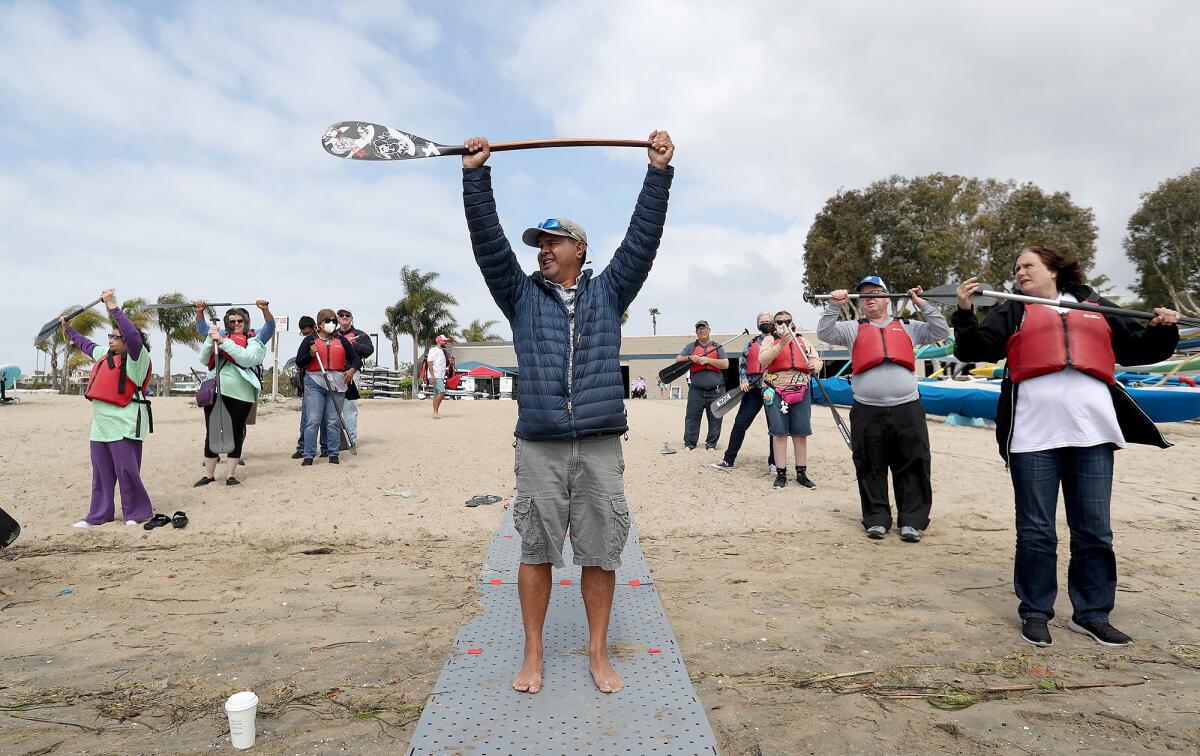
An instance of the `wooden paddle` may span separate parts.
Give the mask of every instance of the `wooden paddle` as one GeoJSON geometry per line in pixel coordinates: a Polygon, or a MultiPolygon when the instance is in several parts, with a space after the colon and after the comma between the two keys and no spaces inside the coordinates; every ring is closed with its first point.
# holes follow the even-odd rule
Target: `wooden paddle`
{"type": "MultiPolygon", "coordinates": [[[[430,157],[463,155],[469,152],[463,145],[446,145],[397,129],[369,122],[347,121],[333,124],[326,129],[322,139],[322,146],[329,155],[346,159],[376,161],[397,161],[430,157]]],[[[646,140],[634,140],[571,138],[566,139],[532,140],[495,143],[490,145],[491,152],[547,148],[592,146],[649,148],[651,143],[646,140]]]]}
{"type": "MultiPolygon", "coordinates": [[[[681,377],[689,371],[693,364],[690,360],[673,362],[658,372],[659,379],[664,383],[668,384],[681,377]]],[[[743,331],[720,344],[710,344],[705,350],[704,356],[742,336],[750,334],[747,328],[743,331]]]]}

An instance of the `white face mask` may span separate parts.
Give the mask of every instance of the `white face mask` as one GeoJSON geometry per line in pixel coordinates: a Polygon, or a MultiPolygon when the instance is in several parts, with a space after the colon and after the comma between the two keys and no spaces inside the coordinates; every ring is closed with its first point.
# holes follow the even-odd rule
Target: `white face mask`
{"type": "Polygon", "coordinates": [[[322,328],[326,334],[332,334],[336,329],[336,324],[328,322],[323,324],[322,328]]]}

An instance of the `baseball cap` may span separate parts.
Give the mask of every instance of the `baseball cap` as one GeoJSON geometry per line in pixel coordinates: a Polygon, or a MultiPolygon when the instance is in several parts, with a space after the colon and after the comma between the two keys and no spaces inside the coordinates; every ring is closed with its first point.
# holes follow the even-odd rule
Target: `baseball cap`
{"type": "Polygon", "coordinates": [[[443,335],[438,335],[435,339],[435,343],[441,344],[449,340],[447,336],[443,335]]]}
{"type": "Polygon", "coordinates": [[[571,238],[581,242],[587,243],[586,231],[579,225],[568,218],[552,218],[546,220],[534,227],[526,229],[522,235],[522,242],[531,247],[538,247],[538,237],[543,233],[571,238]]]}
{"type": "Polygon", "coordinates": [[[706,327],[710,327],[708,321],[702,319],[697,321],[694,328],[706,327]]]}
{"type": "Polygon", "coordinates": [[[876,275],[868,275],[861,280],[857,285],[855,289],[856,294],[866,285],[873,285],[881,287],[884,291],[888,290],[886,285],[880,276],[876,275]]]}

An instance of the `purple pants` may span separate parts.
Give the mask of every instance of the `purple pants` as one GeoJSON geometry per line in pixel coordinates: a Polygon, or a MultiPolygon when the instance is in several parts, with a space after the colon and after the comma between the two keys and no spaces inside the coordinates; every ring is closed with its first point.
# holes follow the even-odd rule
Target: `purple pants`
{"type": "Polygon", "coordinates": [[[90,451],[93,474],[90,510],[85,520],[89,525],[100,525],[114,520],[115,506],[115,486],[119,481],[124,519],[139,521],[150,519],[153,515],[152,503],[140,477],[142,442],[128,439],[113,442],[90,441],[90,451]]]}

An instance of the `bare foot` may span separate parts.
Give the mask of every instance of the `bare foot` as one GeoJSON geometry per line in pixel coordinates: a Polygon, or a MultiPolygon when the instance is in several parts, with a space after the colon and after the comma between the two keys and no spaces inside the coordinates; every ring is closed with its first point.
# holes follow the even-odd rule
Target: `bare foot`
{"type": "Polygon", "coordinates": [[[590,657],[590,669],[595,685],[601,692],[610,693],[616,693],[623,689],[624,683],[622,679],[611,665],[606,655],[599,657],[590,657]]]}
{"type": "Polygon", "coordinates": [[[542,686],[542,677],[541,672],[542,662],[540,658],[526,658],[521,668],[513,679],[512,686],[515,691],[533,694],[538,693],[542,686]]]}

